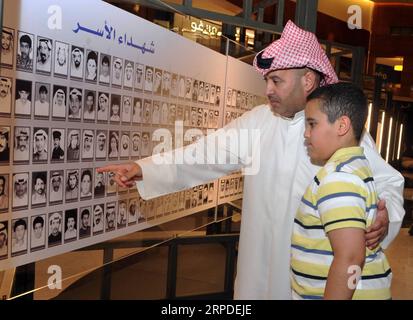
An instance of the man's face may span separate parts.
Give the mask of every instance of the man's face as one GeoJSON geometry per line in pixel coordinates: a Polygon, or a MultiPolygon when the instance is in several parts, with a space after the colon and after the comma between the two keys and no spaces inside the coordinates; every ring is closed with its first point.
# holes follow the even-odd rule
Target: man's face
{"type": "Polygon", "coordinates": [[[30,43],[25,42],[21,42],[20,46],[21,52],[21,57],[24,59],[29,59],[29,56],[31,52],[31,48],[29,44],[30,43]]]}
{"type": "Polygon", "coordinates": [[[91,95],[87,96],[86,101],[86,106],[88,111],[92,111],[93,109],[94,104],[94,100],[93,96],[89,96],[91,95]]]}
{"type": "Polygon", "coordinates": [[[27,193],[27,180],[22,181],[24,182],[16,182],[15,185],[15,192],[18,197],[21,198],[27,193]]]}
{"type": "Polygon", "coordinates": [[[60,223],[60,218],[56,217],[52,219],[51,224],[52,234],[56,236],[59,232],[60,231],[60,227],[61,221],[60,223]]]}
{"type": "Polygon", "coordinates": [[[6,242],[6,234],[2,232],[1,234],[0,232],[0,248],[3,248],[5,246],[6,242]]]}
{"type": "Polygon", "coordinates": [[[105,147],[105,141],[106,141],[105,137],[101,136],[100,135],[97,139],[98,149],[101,151],[103,151],[105,147]]]}
{"type": "Polygon", "coordinates": [[[33,232],[34,230],[34,235],[36,239],[40,239],[42,235],[43,227],[42,223],[39,222],[35,224],[34,227],[33,232]]]}
{"type": "Polygon", "coordinates": [[[115,217],[115,209],[111,207],[107,209],[106,218],[107,222],[107,226],[110,228],[112,228],[114,227],[115,217]]]}
{"type": "Polygon", "coordinates": [[[94,212],[94,225],[97,225],[101,223],[102,219],[102,214],[103,212],[100,206],[96,206],[98,207],[95,207],[94,212]]]}
{"type": "Polygon", "coordinates": [[[0,81],[0,98],[4,98],[10,93],[10,89],[11,85],[10,80],[1,78],[0,81]]]}
{"type": "Polygon", "coordinates": [[[152,69],[147,69],[146,72],[146,81],[148,82],[152,82],[152,77],[153,73],[152,69]]]}
{"type": "Polygon", "coordinates": [[[333,154],[337,149],[337,145],[335,137],[337,137],[337,131],[339,126],[339,122],[337,119],[334,123],[330,123],[326,114],[319,109],[322,102],[318,99],[315,99],[308,102],[305,108],[305,129],[304,136],[308,154],[314,164],[323,165],[333,154]]]}
{"type": "Polygon", "coordinates": [[[139,150],[140,138],[139,136],[135,135],[134,137],[133,135],[132,142],[132,146],[134,151],[138,151],[139,150]]]}
{"type": "Polygon", "coordinates": [[[56,94],[56,100],[57,104],[62,105],[64,104],[65,98],[65,97],[64,93],[58,92],[56,94]]]}
{"type": "Polygon", "coordinates": [[[137,77],[136,81],[139,83],[142,81],[143,71],[141,68],[138,68],[137,71],[137,77]]]}
{"type": "Polygon", "coordinates": [[[23,225],[19,225],[15,230],[15,235],[17,240],[19,241],[23,240],[25,235],[26,229],[23,225]]]}
{"type": "Polygon", "coordinates": [[[84,194],[88,194],[91,190],[91,178],[90,176],[85,174],[82,179],[81,184],[81,192],[84,194]]]}
{"type": "Polygon", "coordinates": [[[129,99],[125,99],[124,101],[123,108],[124,112],[123,110],[124,113],[129,113],[130,111],[130,109],[131,103],[129,99]]]}
{"type": "Polygon", "coordinates": [[[44,63],[49,59],[50,55],[50,51],[48,47],[48,45],[46,41],[41,41],[38,48],[39,52],[40,62],[44,63]]]}
{"type": "Polygon", "coordinates": [[[27,103],[26,102],[28,98],[29,94],[28,92],[24,90],[19,90],[21,91],[18,91],[20,99],[21,99],[23,103],[27,103]]]}
{"type": "Polygon", "coordinates": [[[85,136],[84,143],[84,148],[86,151],[90,151],[93,141],[93,138],[90,136],[85,136]]]}
{"type": "Polygon", "coordinates": [[[125,217],[126,215],[126,204],[125,202],[121,202],[120,204],[119,213],[122,217],[125,217]]]}
{"type": "Polygon", "coordinates": [[[102,62],[101,69],[102,75],[106,77],[109,75],[109,64],[105,62],[102,62]]]}
{"type": "Polygon", "coordinates": [[[36,193],[39,195],[43,195],[45,190],[45,186],[44,182],[41,178],[37,178],[36,181],[34,188],[36,193]]]}
{"type": "Polygon", "coordinates": [[[60,139],[58,138],[54,138],[53,143],[54,143],[54,147],[56,148],[60,146],[60,139]]]}
{"type": "Polygon", "coordinates": [[[82,226],[85,230],[89,225],[89,215],[90,214],[86,213],[84,214],[83,215],[81,219],[82,225],[82,226]]]}
{"type": "Polygon", "coordinates": [[[122,66],[121,61],[119,60],[115,60],[114,65],[114,74],[116,79],[120,79],[121,78],[122,66]]]}
{"type": "Polygon", "coordinates": [[[105,97],[101,96],[99,98],[99,103],[101,111],[105,111],[107,106],[107,99],[105,97]]]}
{"type": "Polygon", "coordinates": [[[96,178],[96,185],[100,187],[103,186],[103,173],[97,173],[96,178]]]}
{"type": "Polygon", "coordinates": [[[77,180],[75,175],[70,175],[69,178],[69,186],[71,190],[74,190],[75,189],[77,184],[77,180]]]}
{"type": "Polygon", "coordinates": [[[0,152],[4,152],[7,147],[8,143],[6,136],[6,135],[0,133],[0,152]]]}
{"type": "Polygon", "coordinates": [[[266,93],[273,113],[290,118],[303,109],[305,105],[307,95],[304,88],[304,79],[303,75],[304,69],[289,69],[287,70],[278,70],[270,72],[265,76],[266,84],[266,93]]]}
{"type": "Polygon", "coordinates": [[[89,59],[87,62],[87,68],[89,75],[95,75],[97,70],[97,68],[96,61],[93,59],[89,59]]]}
{"type": "Polygon", "coordinates": [[[69,217],[67,221],[67,227],[68,231],[73,231],[75,226],[75,219],[73,217],[69,217]]]}
{"type": "Polygon", "coordinates": [[[35,142],[36,152],[42,152],[44,150],[45,144],[45,139],[43,135],[38,135],[36,136],[35,137],[35,142]]]}
{"type": "Polygon", "coordinates": [[[129,146],[129,140],[128,136],[122,136],[122,145],[123,149],[125,149],[126,150],[129,146]]]}
{"type": "Polygon", "coordinates": [[[70,146],[72,149],[76,149],[78,145],[78,136],[76,135],[72,135],[71,140],[70,146]]]}
{"type": "Polygon", "coordinates": [[[143,134],[142,136],[142,140],[144,144],[148,144],[149,140],[149,138],[148,134],[143,134]]]}
{"type": "Polygon", "coordinates": [[[2,34],[1,46],[2,44],[2,51],[8,51],[10,49],[12,41],[12,35],[4,32],[2,34]]]}
{"type": "Polygon", "coordinates": [[[76,68],[79,68],[81,63],[82,57],[81,52],[78,50],[72,52],[72,57],[74,64],[76,68]]]}
{"type": "Polygon", "coordinates": [[[131,81],[133,73],[133,68],[131,64],[129,63],[127,63],[125,69],[126,80],[129,81],[131,81]]]}
{"type": "Polygon", "coordinates": [[[56,192],[60,189],[61,181],[61,177],[59,176],[54,176],[56,177],[52,177],[52,187],[55,192],[56,192]]]}
{"type": "Polygon", "coordinates": [[[47,93],[45,91],[41,91],[39,94],[40,102],[43,103],[46,101],[47,97],[47,93]]]}
{"type": "Polygon", "coordinates": [[[120,109],[119,105],[115,103],[115,104],[112,105],[112,115],[119,115],[119,109],[120,109]]]}
{"type": "Polygon", "coordinates": [[[63,66],[66,62],[66,52],[64,48],[60,47],[59,46],[57,53],[57,61],[60,66],[63,66]]]}
{"type": "Polygon", "coordinates": [[[79,97],[80,96],[72,94],[74,95],[71,95],[71,99],[70,109],[72,113],[72,114],[77,115],[80,109],[80,102],[79,97]]]}

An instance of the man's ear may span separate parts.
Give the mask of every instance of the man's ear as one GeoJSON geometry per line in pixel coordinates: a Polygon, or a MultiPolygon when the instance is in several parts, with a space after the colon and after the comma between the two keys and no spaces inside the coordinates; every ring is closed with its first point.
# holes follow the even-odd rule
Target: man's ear
{"type": "Polygon", "coordinates": [[[308,93],[310,93],[318,87],[317,78],[316,74],[313,71],[306,69],[306,71],[302,78],[304,90],[308,93]]]}
{"type": "Polygon", "coordinates": [[[337,132],[339,136],[343,136],[346,135],[351,128],[351,121],[349,117],[347,116],[342,116],[338,119],[337,120],[337,132]]]}

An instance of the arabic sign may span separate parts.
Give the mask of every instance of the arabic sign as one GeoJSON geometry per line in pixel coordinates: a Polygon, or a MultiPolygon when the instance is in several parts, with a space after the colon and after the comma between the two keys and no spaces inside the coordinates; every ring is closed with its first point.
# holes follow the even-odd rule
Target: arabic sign
{"type": "Polygon", "coordinates": [[[77,28],[72,30],[74,33],[78,33],[80,31],[84,32],[103,38],[104,36],[108,40],[112,40],[116,42],[120,45],[124,45],[132,47],[137,49],[143,53],[148,52],[154,54],[155,52],[155,45],[152,40],[148,49],[145,41],[142,45],[138,45],[133,42],[133,36],[128,37],[126,33],[118,33],[118,38],[116,35],[116,29],[114,28],[105,21],[104,26],[100,31],[98,27],[96,30],[82,26],[78,21],[77,24],[77,28]]]}

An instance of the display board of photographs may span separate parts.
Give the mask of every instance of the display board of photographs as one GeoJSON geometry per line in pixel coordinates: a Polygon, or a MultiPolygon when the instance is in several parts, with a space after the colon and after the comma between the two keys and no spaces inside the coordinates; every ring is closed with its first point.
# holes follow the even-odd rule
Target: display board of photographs
{"type": "MultiPolygon", "coordinates": [[[[175,214],[190,214],[216,205],[217,180],[191,189],[148,201],[142,200],[134,188],[129,190],[118,188],[111,176],[96,172],[96,168],[111,161],[133,160],[151,155],[153,147],[152,139],[153,131],[160,127],[174,129],[175,121],[181,120],[185,129],[197,128],[204,132],[208,129],[217,129],[222,124],[222,85],[208,82],[89,49],[27,32],[5,27],[2,34],[3,48],[1,52],[0,101],[0,259],[15,257],[57,246],[82,241],[109,232],[126,230],[130,232],[172,219],[175,214]]],[[[196,136],[187,144],[200,137],[196,136]]]]}

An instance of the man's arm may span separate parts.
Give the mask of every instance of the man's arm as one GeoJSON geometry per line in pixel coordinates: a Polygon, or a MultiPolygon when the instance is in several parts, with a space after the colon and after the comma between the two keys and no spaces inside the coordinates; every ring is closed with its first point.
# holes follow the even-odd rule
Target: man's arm
{"type": "Polygon", "coordinates": [[[359,270],[359,276],[364,265],[366,248],[365,247],[365,242],[364,229],[358,228],[345,228],[343,229],[336,229],[328,232],[328,237],[334,253],[334,258],[329,270],[326,286],[324,294],[324,299],[329,300],[348,300],[352,299],[357,284],[350,281],[354,276],[351,271],[359,270]]]}
{"type": "MultiPolygon", "coordinates": [[[[404,178],[400,173],[384,161],[384,160],[377,152],[374,141],[368,133],[364,133],[361,144],[365,151],[365,154],[368,160],[373,173],[375,183],[379,198],[385,200],[385,204],[388,214],[389,226],[387,235],[381,243],[382,248],[387,248],[391,242],[397,235],[400,229],[405,212],[403,205],[403,200],[404,178]]],[[[375,230],[379,230],[381,226],[377,224],[383,224],[383,219],[380,219],[376,222],[366,231],[375,230]]],[[[377,232],[370,238],[373,239],[377,236],[377,232]]],[[[378,217],[382,214],[378,209],[378,217]]]]}

